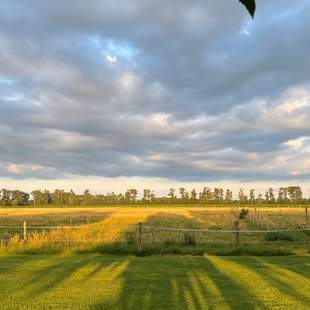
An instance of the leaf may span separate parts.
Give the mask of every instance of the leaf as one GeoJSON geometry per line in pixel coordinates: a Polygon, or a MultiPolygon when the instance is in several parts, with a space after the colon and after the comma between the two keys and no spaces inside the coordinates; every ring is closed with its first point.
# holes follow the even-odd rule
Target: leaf
{"type": "Polygon", "coordinates": [[[239,0],[247,9],[252,17],[253,19],[254,17],[255,12],[256,8],[256,5],[255,0],[239,0]]]}

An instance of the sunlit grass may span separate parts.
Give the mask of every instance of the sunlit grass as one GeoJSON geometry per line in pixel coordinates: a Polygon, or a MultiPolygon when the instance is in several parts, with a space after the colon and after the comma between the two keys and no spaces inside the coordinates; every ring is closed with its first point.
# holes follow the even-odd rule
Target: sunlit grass
{"type": "Polygon", "coordinates": [[[210,256],[200,257],[184,257],[176,256],[154,257],[107,257],[99,255],[94,255],[12,256],[0,256],[0,309],[210,309],[310,309],[310,257],[306,256],[284,257],[243,257],[235,258],[229,257],[223,258],[210,256]]]}
{"type": "MultiPolygon", "coordinates": [[[[21,253],[57,253],[68,250],[91,251],[100,247],[100,252],[104,252],[104,245],[123,244],[133,247],[137,247],[138,232],[137,225],[142,222],[142,239],[143,247],[180,247],[192,240],[194,246],[208,247],[207,253],[216,253],[208,250],[212,244],[235,244],[235,234],[230,232],[224,233],[220,231],[234,229],[234,222],[238,217],[238,212],[229,207],[225,208],[199,207],[150,207],[119,207],[55,209],[18,209],[14,210],[0,209],[0,225],[16,226],[21,229],[0,229],[0,236],[9,238],[9,242],[3,243],[2,248],[21,253]],[[159,230],[164,227],[169,228],[203,230],[210,229],[214,232],[198,232],[188,233],[180,231],[159,230]],[[22,221],[27,221],[28,228],[27,235],[27,241],[23,240],[22,221]],[[64,226],[63,228],[49,229],[45,226],[64,226]],[[31,229],[32,225],[40,228],[31,229]]],[[[263,208],[258,211],[251,209],[248,218],[241,221],[241,230],[254,230],[283,228],[299,228],[309,224],[305,222],[302,210],[298,209],[281,209],[282,220],[279,224],[279,208],[263,208]]],[[[241,243],[266,243],[265,234],[250,234],[242,233],[241,238],[241,243]]],[[[310,234],[300,232],[294,235],[294,241],[304,242],[310,242],[310,234]]],[[[300,246],[301,250],[293,251],[291,253],[309,253],[306,243],[300,246]]],[[[125,248],[114,252],[126,253],[125,248]]],[[[108,253],[113,253],[113,247],[109,247],[108,253]]],[[[135,253],[136,250],[132,248],[128,253],[135,253]]],[[[174,249],[169,253],[180,253],[174,249]]],[[[197,252],[203,253],[205,249],[201,249],[197,252]]],[[[284,254],[283,249],[279,253],[284,254]]],[[[148,252],[156,253],[152,250],[148,252]]]]}

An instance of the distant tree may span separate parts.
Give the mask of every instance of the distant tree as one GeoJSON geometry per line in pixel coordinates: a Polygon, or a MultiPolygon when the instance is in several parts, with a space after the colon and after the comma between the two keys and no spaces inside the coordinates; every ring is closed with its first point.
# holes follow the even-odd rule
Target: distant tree
{"type": "Polygon", "coordinates": [[[278,191],[278,197],[277,199],[278,203],[283,203],[284,201],[284,189],[282,186],[278,191]]]}
{"type": "Polygon", "coordinates": [[[70,192],[68,198],[68,204],[72,205],[79,204],[79,199],[77,195],[72,191],[74,190],[70,190],[70,192]]]}
{"type": "Polygon", "coordinates": [[[207,189],[205,186],[202,191],[202,192],[199,193],[199,201],[202,203],[207,201],[207,189]]]}
{"type": "Polygon", "coordinates": [[[265,201],[268,203],[273,203],[275,202],[274,189],[272,188],[268,188],[270,189],[266,192],[265,197],[265,201]]]}
{"type": "Polygon", "coordinates": [[[181,187],[180,186],[179,190],[182,201],[183,200],[185,199],[186,193],[185,195],[186,191],[185,188],[181,187]]]}
{"type": "Polygon", "coordinates": [[[213,196],[213,200],[216,202],[223,202],[224,198],[224,193],[223,189],[219,188],[214,188],[213,196]]]}
{"type": "Polygon", "coordinates": [[[138,193],[139,192],[135,189],[130,189],[126,191],[125,195],[125,199],[126,203],[132,203],[136,202],[137,197],[138,193]]]}
{"type": "Polygon", "coordinates": [[[52,198],[53,196],[53,203],[59,205],[65,204],[65,200],[64,198],[65,194],[64,190],[56,189],[53,193],[52,198]]]}
{"type": "Polygon", "coordinates": [[[138,191],[135,189],[130,189],[131,196],[132,202],[136,202],[138,195],[138,191]]]}
{"type": "Polygon", "coordinates": [[[191,192],[191,198],[190,198],[192,202],[197,202],[197,194],[195,189],[194,188],[191,192]]]}
{"type": "Polygon", "coordinates": [[[302,201],[302,197],[303,195],[302,190],[300,186],[291,186],[287,188],[288,195],[291,202],[296,203],[300,203],[302,201]]]}
{"type": "Polygon", "coordinates": [[[239,202],[242,203],[246,203],[248,201],[248,197],[245,195],[244,191],[245,190],[241,188],[239,191],[238,196],[239,202]]]}
{"type": "Polygon", "coordinates": [[[251,203],[255,203],[256,199],[255,194],[255,189],[251,189],[250,192],[249,197],[250,195],[249,200],[251,203]]]}
{"type": "Polygon", "coordinates": [[[9,206],[11,202],[11,196],[10,191],[6,189],[2,189],[1,192],[1,204],[5,206],[9,206]]]}
{"type": "Polygon", "coordinates": [[[231,190],[230,189],[226,189],[225,198],[225,202],[228,203],[232,202],[233,194],[231,190]]]}
{"type": "Polygon", "coordinates": [[[88,205],[92,204],[92,195],[91,195],[89,190],[87,188],[84,192],[83,199],[83,203],[84,205],[88,205]]]}
{"type": "Polygon", "coordinates": [[[176,190],[172,188],[170,188],[169,191],[168,196],[171,201],[174,201],[176,197],[175,194],[175,192],[176,190]]]}
{"type": "Polygon", "coordinates": [[[209,188],[206,189],[206,194],[207,202],[212,202],[214,195],[211,189],[209,188]]]}
{"type": "Polygon", "coordinates": [[[42,194],[41,190],[36,190],[32,192],[33,200],[33,205],[36,206],[40,206],[42,203],[42,194]]]}
{"type": "Polygon", "coordinates": [[[41,193],[41,204],[43,205],[47,205],[51,203],[52,202],[52,198],[50,192],[46,190],[45,189],[43,193],[41,193]]]}
{"type": "Polygon", "coordinates": [[[151,202],[152,192],[150,189],[144,189],[143,192],[143,196],[142,200],[145,202],[151,202]]]}
{"type": "Polygon", "coordinates": [[[11,205],[14,206],[25,206],[29,205],[30,202],[29,201],[30,196],[28,193],[17,190],[13,190],[12,192],[11,190],[11,205]]]}

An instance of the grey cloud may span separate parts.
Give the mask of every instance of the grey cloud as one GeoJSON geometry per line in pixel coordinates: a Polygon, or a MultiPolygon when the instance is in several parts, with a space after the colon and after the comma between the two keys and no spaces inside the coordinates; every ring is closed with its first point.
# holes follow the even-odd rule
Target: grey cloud
{"type": "Polygon", "coordinates": [[[309,80],[310,64],[308,53],[310,47],[308,37],[310,6],[309,1],[281,1],[280,13],[277,4],[266,0],[260,0],[258,16],[252,23],[237,1],[124,1],[93,1],[92,6],[83,1],[4,1],[0,5],[0,175],[15,177],[57,178],[69,175],[132,176],[150,176],[174,178],[184,180],[213,180],[232,178],[241,180],[282,179],[299,177],[304,179],[310,176],[310,168],[307,162],[308,153],[306,143],[302,150],[295,151],[286,142],[310,135],[310,127],[307,121],[310,117],[309,80]],[[288,111],[284,101],[288,99],[306,103],[288,111]],[[304,95],[295,96],[290,89],[303,89],[304,95]],[[110,53],[116,60],[109,63],[105,56],[110,53]],[[297,168],[292,170],[291,160],[297,168]]]}

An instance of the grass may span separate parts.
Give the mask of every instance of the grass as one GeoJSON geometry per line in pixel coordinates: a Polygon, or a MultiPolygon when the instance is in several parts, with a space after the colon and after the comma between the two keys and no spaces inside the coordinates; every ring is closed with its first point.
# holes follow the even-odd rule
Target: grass
{"type": "Polygon", "coordinates": [[[96,254],[85,255],[60,255],[44,256],[38,255],[14,256],[0,255],[0,309],[138,309],[295,309],[310,309],[310,257],[306,256],[282,257],[217,257],[213,256],[193,257],[188,256],[140,257],[108,257],[96,254]]]}
{"type": "MultiPolygon", "coordinates": [[[[310,309],[310,232],[255,234],[241,234],[241,244],[234,245],[234,233],[219,233],[219,231],[233,229],[238,212],[231,208],[169,206],[149,207],[56,208],[32,208],[0,209],[0,225],[18,226],[0,229],[0,238],[8,237],[9,241],[0,245],[0,309],[187,309],[310,309]],[[213,233],[186,232],[158,230],[162,227],[197,229],[212,229],[213,233]],[[21,239],[23,221],[27,221],[27,225],[39,227],[28,231],[27,241],[21,239]],[[138,229],[132,228],[142,222],[142,250],[138,248],[138,229]],[[44,226],[67,226],[76,228],[48,229],[44,226]]],[[[256,211],[251,209],[248,217],[241,221],[241,230],[255,230],[281,228],[294,229],[309,225],[301,208],[262,208],[256,211]]]]}
{"type": "MultiPolygon", "coordinates": [[[[17,226],[13,227],[0,229],[0,238],[9,238],[8,242],[2,244],[1,249],[12,253],[32,253],[43,254],[66,252],[66,251],[111,254],[130,254],[147,255],[180,254],[201,255],[205,253],[215,255],[292,255],[309,254],[310,233],[306,232],[274,234],[251,234],[241,233],[241,246],[234,246],[235,234],[220,232],[224,230],[234,230],[234,222],[238,217],[239,212],[229,207],[205,207],[199,206],[181,207],[159,206],[141,207],[64,208],[28,209],[23,208],[9,209],[0,209],[0,225],[17,226]],[[192,233],[187,232],[159,230],[163,227],[194,229],[212,229],[211,233],[197,232],[192,233]],[[139,222],[143,223],[142,238],[143,250],[140,254],[137,247],[138,229],[131,226],[136,226],[139,222]],[[22,221],[27,221],[28,226],[35,226],[40,228],[29,229],[26,243],[22,239],[22,221]],[[75,227],[76,229],[65,228],[49,230],[43,227],[53,225],[75,227]]],[[[259,230],[284,228],[295,229],[310,225],[305,218],[303,209],[291,208],[261,208],[257,210],[251,209],[247,218],[241,221],[241,230],[259,230]]]]}

